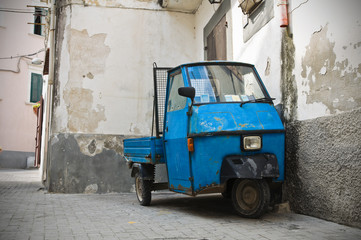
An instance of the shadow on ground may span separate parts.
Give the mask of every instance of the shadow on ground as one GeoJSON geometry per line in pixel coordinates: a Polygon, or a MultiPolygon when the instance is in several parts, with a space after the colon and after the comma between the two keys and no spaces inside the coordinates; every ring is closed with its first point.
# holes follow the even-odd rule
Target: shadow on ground
{"type": "Polygon", "coordinates": [[[228,217],[233,219],[239,219],[239,217],[233,209],[231,199],[225,199],[221,194],[201,195],[196,197],[192,197],[184,195],[171,193],[164,194],[160,193],[152,195],[151,208],[165,208],[171,211],[177,211],[182,212],[187,214],[196,215],[201,217],[214,218],[223,218],[228,217]]]}

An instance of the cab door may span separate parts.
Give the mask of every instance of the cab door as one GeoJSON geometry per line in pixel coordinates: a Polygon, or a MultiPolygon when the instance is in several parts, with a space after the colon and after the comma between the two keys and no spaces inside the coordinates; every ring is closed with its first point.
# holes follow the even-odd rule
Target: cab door
{"type": "Polygon", "coordinates": [[[178,88],[184,86],[184,81],[180,68],[171,73],[168,80],[168,91],[165,109],[164,136],[164,142],[168,174],[169,184],[169,189],[176,192],[185,193],[191,195],[192,193],[192,187],[189,154],[187,144],[187,130],[188,126],[187,107],[187,98],[183,97],[178,94],[178,88]]]}

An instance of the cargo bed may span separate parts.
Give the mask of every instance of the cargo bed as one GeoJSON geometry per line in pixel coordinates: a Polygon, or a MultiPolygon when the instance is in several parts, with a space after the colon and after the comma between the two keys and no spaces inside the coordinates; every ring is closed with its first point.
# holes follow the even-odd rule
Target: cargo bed
{"type": "Polygon", "coordinates": [[[156,164],[165,163],[163,147],[163,140],[160,136],[159,138],[155,137],[144,137],[146,138],[126,139],[124,141],[124,155],[127,161],[135,163],[141,163],[156,164]]]}

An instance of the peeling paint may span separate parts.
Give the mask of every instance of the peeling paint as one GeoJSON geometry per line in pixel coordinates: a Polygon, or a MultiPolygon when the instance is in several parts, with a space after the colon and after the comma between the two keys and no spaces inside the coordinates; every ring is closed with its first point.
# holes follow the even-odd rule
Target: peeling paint
{"type": "Polygon", "coordinates": [[[72,132],[92,132],[97,128],[100,121],[105,121],[105,111],[104,107],[98,104],[96,109],[92,109],[93,102],[93,98],[92,91],[88,89],[78,88],[72,88],[64,92],[64,100],[66,104],[67,108],[68,116],[68,121],[67,128],[72,132]]]}
{"type": "MultiPolygon", "coordinates": [[[[306,48],[306,52],[302,60],[302,69],[301,76],[308,80],[309,90],[307,94],[307,99],[306,103],[310,104],[319,102],[325,105],[329,110],[331,114],[343,111],[351,110],[360,105],[361,103],[361,96],[359,93],[359,87],[361,83],[361,78],[358,74],[360,70],[360,64],[356,67],[351,66],[347,58],[340,62],[336,62],[335,43],[328,38],[328,23],[325,26],[311,36],[309,44],[306,48]],[[355,101],[348,101],[351,97],[355,101]]],[[[361,44],[357,43],[352,45],[357,48],[357,47],[361,46],[361,44]]]]}
{"type": "Polygon", "coordinates": [[[70,57],[70,65],[69,78],[64,89],[63,96],[68,116],[68,122],[67,126],[69,131],[74,132],[94,132],[98,127],[100,121],[106,121],[105,112],[105,107],[100,104],[94,106],[93,102],[96,101],[98,96],[93,96],[93,90],[87,89],[82,86],[85,78],[96,81],[103,76],[106,60],[110,52],[110,48],[104,44],[107,35],[102,33],[89,36],[87,30],[80,31],[75,29],[70,29],[70,36],[68,39],[68,49],[70,57]]]}
{"type": "Polygon", "coordinates": [[[120,137],[112,135],[92,135],[77,134],[75,137],[81,153],[88,156],[94,156],[103,152],[105,149],[110,150],[114,150],[116,153],[121,154],[123,153],[123,149],[122,140],[120,137]]]}

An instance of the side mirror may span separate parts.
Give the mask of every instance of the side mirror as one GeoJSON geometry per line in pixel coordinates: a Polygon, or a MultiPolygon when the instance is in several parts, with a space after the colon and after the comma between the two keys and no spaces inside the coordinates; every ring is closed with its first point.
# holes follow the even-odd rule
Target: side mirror
{"type": "Polygon", "coordinates": [[[178,89],[178,94],[181,96],[190,98],[192,102],[191,105],[188,110],[187,115],[190,116],[192,115],[192,108],[195,96],[195,88],[193,87],[181,87],[179,88],[178,89]]]}
{"type": "Polygon", "coordinates": [[[195,88],[193,87],[181,87],[179,88],[178,89],[178,94],[181,96],[191,98],[192,101],[192,103],[195,97],[195,88]]]}

